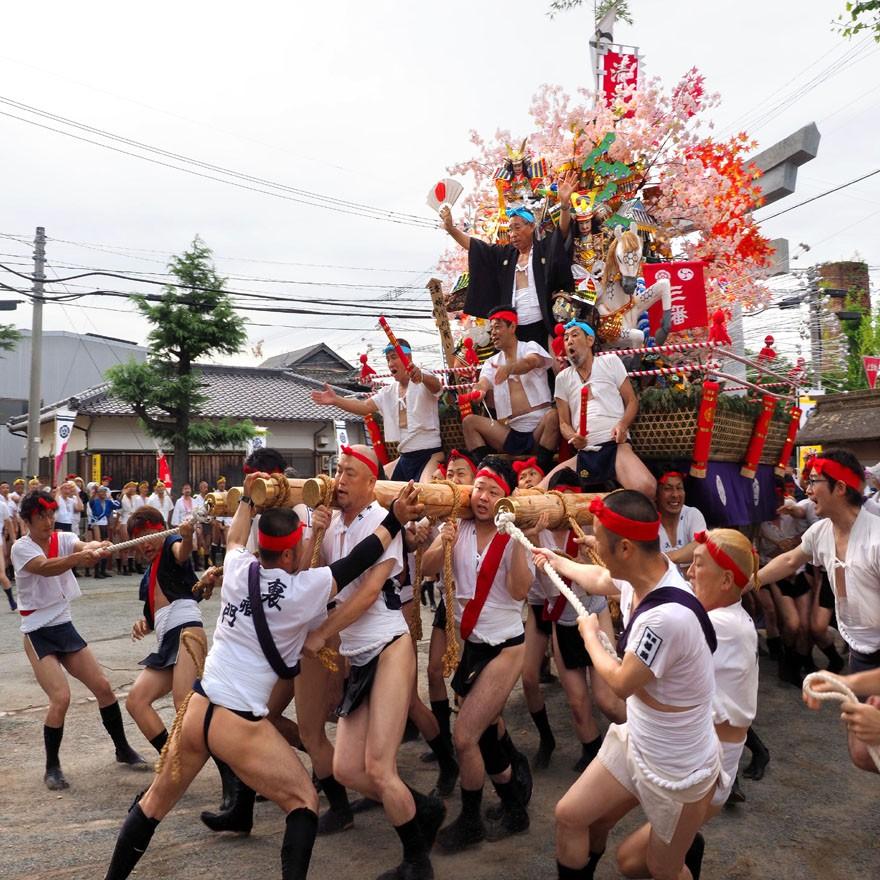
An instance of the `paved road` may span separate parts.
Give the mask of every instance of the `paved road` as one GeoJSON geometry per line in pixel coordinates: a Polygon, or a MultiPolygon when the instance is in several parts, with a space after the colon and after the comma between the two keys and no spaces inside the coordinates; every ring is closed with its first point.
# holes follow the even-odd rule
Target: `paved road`
{"type": "MultiPolygon", "coordinates": [[[[798,691],[778,684],[769,665],[763,670],[758,727],[772,753],[769,773],[761,783],[743,782],[749,802],[724,812],[706,829],[707,847],[703,876],[707,880],[878,880],[880,870],[880,778],[857,771],[848,762],[843,731],[832,708],[814,714],[801,707],[798,691]]],[[[41,729],[45,702],[22,651],[17,615],[2,611],[0,619],[0,875],[8,880],[80,880],[103,877],[118,827],[135,794],[148,784],[149,776],[115,765],[112,749],[89,693],[74,681],[61,758],[72,789],[50,794],[41,783],[44,759],[41,729]]],[[[249,839],[211,835],[198,820],[199,811],[217,805],[220,784],[210,766],[198,778],[177,809],[161,825],[135,876],[152,880],[218,880],[278,876],[283,818],[271,803],[258,804],[254,831],[249,839]]],[[[560,744],[549,770],[536,779],[530,832],[500,844],[485,844],[467,855],[434,858],[437,879],[467,876],[476,880],[556,877],[553,856],[553,806],[574,778],[570,766],[579,754],[560,687],[547,687],[548,710],[560,744]]],[[[115,577],[104,581],[81,580],[84,596],[74,604],[75,623],[92,647],[118,693],[124,694],[138,673],[137,661],[152,649],[151,643],[132,644],[127,633],[139,611],[136,578],[115,577]]],[[[317,842],[310,876],[317,878],[372,878],[398,862],[399,844],[378,810],[358,817],[356,830],[317,842]]],[[[425,746],[415,742],[400,749],[401,774],[424,791],[433,785],[433,772],[417,759],[425,746]]],[[[515,740],[529,754],[537,740],[518,688],[506,714],[515,740]]],[[[617,877],[612,857],[605,857],[596,874],[600,880],[617,877]]],[[[146,755],[152,750],[128,720],[129,739],[146,755]]],[[[611,846],[640,819],[633,813],[612,837],[611,846]]],[[[210,633],[218,606],[216,598],[204,607],[210,633]]],[[[169,725],[172,715],[168,700],[161,710],[169,725]]],[[[457,814],[458,796],[449,800],[450,813],[457,814]]]]}

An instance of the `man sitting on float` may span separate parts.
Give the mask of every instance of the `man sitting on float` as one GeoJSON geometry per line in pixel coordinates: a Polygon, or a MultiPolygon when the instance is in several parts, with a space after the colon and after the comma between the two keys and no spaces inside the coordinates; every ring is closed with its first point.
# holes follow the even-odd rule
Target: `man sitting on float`
{"type": "Polygon", "coordinates": [[[550,468],[559,440],[557,415],[552,406],[547,374],[553,363],[553,357],[536,341],[517,341],[518,315],[510,306],[492,309],[489,316],[490,336],[497,353],[483,364],[475,391],[483,397],[493,391],[496,419],[473,414],[464,417],[462,424],[465,442],[471,458],[477,464],[494,450],[517,456],[535,453],[538,466],[546,473],[550,468]]]}
{"type": "Polygon", "coordinates": [[[564,467],[572,467],[576,472],[584,489],[599,488],[612,481],[619,483],[623,488],[637,490],[653,499],[656,491],[656,481],[642,461],[637,457],[628,440],[628,431],[638,412],[638,401],[622,361],[616,354],[610,353],[594,358],[595,329],[583,319],[577,318],[565,325],[564,351],[571,364],[556,376],[555,395],[561,435],[576,452],[575,456],[559,464],[540,484],[545,488],[553,472],[564,467]],[[581,403],[586,385],[588,397],[586,419],[581,419],[581,403]]]}

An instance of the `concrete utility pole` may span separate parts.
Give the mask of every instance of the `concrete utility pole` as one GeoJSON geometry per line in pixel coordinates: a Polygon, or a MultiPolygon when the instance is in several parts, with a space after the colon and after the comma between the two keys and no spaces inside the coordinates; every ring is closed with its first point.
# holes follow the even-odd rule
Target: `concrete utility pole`
{"type": "Polygon", "coordinates": [[[43,286],[45,278],[44,270],[45,260],[45,229],[37,226],[34,244],[34,265],[32,290],[33,296],[33,306],[31,336],[31,362],[28,413],[27,448],[27,475],[31,477],[39,473],[41,390],[43,286]]]}
{"type": "Polygon", "coordinates": [[[808,288],[807,292],[809,313],[810,345],[812,370],[813,374],[813,390],[819,394],[823,393],[822,381],[823,361],[822,317],[821,292],[818,284],[819,280],[818,270],[812,266],[808,275],[808,288]]]}

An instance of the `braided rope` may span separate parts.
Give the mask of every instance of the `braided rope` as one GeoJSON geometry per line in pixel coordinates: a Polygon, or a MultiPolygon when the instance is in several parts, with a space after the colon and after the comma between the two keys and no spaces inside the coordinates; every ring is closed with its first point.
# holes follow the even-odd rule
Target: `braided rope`
{"type": "MultiPolygon", "coordinates": [[[[837,676],[823,670],[809,674],[804,678],[802,687],[805,695],[822,702],[828,701],[849,702],[859,703],[858,698],[842,679],[837,676]],[[830,692],[817,691],[812,688],[812,684],[817,681],[824,681],[835,689],[830,692]]],[[[880,773],[880,747],[868,745],[867,750],[880,773]]]]}
{"type": "Polygon", "coordinates": [[[213,576],[222,580],[223,574],[223,565],[211,566],[203,575],[192,588],[193,595],[199,596],[206,601],[211,598],[215,587],[214,583],[207,583],[206,581],[209,574],[215,575],[213,576]]]}
{"type": "MultiPolygon", "coordinates": [[[[456,670],[459,660],[459,653],[456,632],[454,611],[455,607],[455,585],[452,556],[452,542],[444,542],[443,572],[444,586],[444,599],[446,610],[445,632],[446,636],[446,648],[443,658],[443,678],[450,676],[456,670]]],[[[447,521],[454,525],[457,521],[461,498],[458,485],[449,480],[442,481],[453,493],[453,501],[447,521]]]]}
{"type": "MultiPolygon", "coordinates": [[[[521,530],[515,525],[515,514],[506,512],[496,514],[495,523],[498,531],[509,535],[523,546],[529,553],[537,549],[521,530]]],[[[588,612],[580,601],[576,594],[562,579],[551,563],[544,567],[545,573],[557,589],[568,601],[576,611],[578,617],[587,616],[588,612]]],[[[619,662],[619,656],[604,631],[598,630],[598,637],[602,646],[609,655],[619,662]]]]}
{"type": "Polygon", "coordinates": [[[269,482],[273,483],[276,487],[275,494],[275,499],[272,505],[274,507],[280,507],[285,506],[290,492],[290,488],[287,479],[283,474],[277,473],[269,474],[269,482]]]}
{"type": "MultiPolygon", "coordinates": [[[[184,717],[194,692],[191,688],[177,709],[170,733],[155,764],[155,771],[157,775],[161,773],[167,761],[172,742],[179,739],[184,717]]],[[[201,679],[204,672],[204,664],[207,653],[206,645],[198,636],[190,632],[183,632],[181,636],[181,642],[193,661],[196,668],[196,678],[201,679]],[[192,643],[197,644],[199,651],[199,656],[197,656],[192,643]]],[[[172,779],[176,784],[180,779],[180,762],[179,749],[176,749],[171,759],[171,773],[172,779]]]]}
{"type": "MultiPolygon", "coordinates": [[[[580,544],[592,564],[604,567],[604,563],[595,548],[587,544],[580,544]]],[[[588,537],[574,517],[570,515],[568,521],[571,529],[582,542],[588,537]]]]}
{"type": "Polygon", "coordinates": [[[420,545],[415,552],[415,571],[412,578],[413,594],[412,604],[408,621],[409,629],[414,645],[423,638],[423,632],[421,616],[421,592],[422,570],[422,558],[424,550],[424,545],[420,545]]]}
{"type": "Polygon", "coordinates": [[[160,538],[164,540],[166,537],[178,534],[181,526],[188,523],[195,524],[203,521],[207,521],[208,517],[197,516],[193,515],[180,525],[158,532],[150,532],[137,538],[132,539],[105,547],[100,552],[110,554],[114,554],[122,551],[136,548],[160,538]]]}

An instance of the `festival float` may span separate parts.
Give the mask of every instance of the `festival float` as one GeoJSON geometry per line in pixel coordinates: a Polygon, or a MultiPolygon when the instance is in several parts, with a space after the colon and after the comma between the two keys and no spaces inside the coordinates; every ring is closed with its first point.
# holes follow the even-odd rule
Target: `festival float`
{"type": "MultiPolygon", "coordinates": [[[[798,386],[803,379],[803,364],[785,372],[776,371],[772,336],[754,359],[731,339],[727,325],[767,303],[768,293],[761,281],[768,277],[773,250],[750,214],[760,203],[759,173],[744,157],[755,147],[744,132],[722,140],[713,137],[705,117],[720,101],[706,91],[703,75],[693,68],[668,92],[654,79],[638,83],[637,56],[610,53],[602,89],[596,94],[581,89],[573,99],[557,87],[544,86],[531,102],[532,131],[524,135],[500,131],[490,141],[472,131],[475,157],[452,165],[427,194],[430,207],[454,206],[460,225],[467,234],[490,244],[507,243],[510,213],[524,207],[535,217],[538,240],[558,233],[562,211],[570,212],[568,247],[572,274],[550,296],[556,335],[550,345],[563,367],[562,325],[576,316],[597,327],[597,357],[612,350],[623,358],[640,399],[640,413],[629,433],[635,452],[654,470],[674,468],[688,475],[689,503],[697,504],[714,524],[743,524],[772,518],[776,504],[773,477],[782,473],[790,458],[799,421],[798,386]],[[560,181],[576,176],[576,188],[566,204],[559,197],[560,181]]],[[[471,390],[481,362],[491,355],[486,307],[468,273],[468,253],[455,247],[440,259],[441,279],[429,284],[440,339],[447,392],[440,415],[446,450],[462,446],[461,419],[472,410],[471,390]]],[[[364,383],[381,381],[362,357],[364,383]]],[[[382,439],[376,424],[369,426],[375,443],[382,439]]]]}

